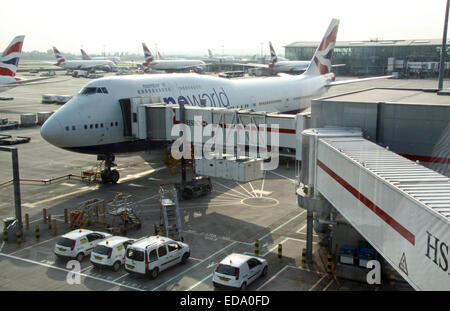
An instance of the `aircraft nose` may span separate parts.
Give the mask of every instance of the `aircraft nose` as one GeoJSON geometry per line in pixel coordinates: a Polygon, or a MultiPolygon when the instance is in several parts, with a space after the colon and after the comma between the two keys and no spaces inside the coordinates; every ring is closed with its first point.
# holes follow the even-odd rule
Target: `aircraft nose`
{"type": "Polygon", "coordinates": [[[55,115],[53,115],[42,125],[41,130],[41,136],[48,142],[56,146],[60,146],[61,144],[61,140],[63,139],[64,135],[63,127],[55,115]]]}

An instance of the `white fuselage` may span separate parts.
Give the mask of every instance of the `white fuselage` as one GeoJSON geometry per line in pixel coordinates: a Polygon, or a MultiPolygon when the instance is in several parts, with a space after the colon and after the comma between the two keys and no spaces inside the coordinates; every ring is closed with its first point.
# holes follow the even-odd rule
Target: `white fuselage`
{"type": "Polygon", "coordinates": [[[100,57],[91,57],[91,60],[109,60],[115,63],[119,62],[120,60],[120,58],[118,57],[104,57],[98,56],[100,57]]]}
{"type": "Polygon", "coordinates": [[[155,60],[149,63],[148,66],[153,69],[158,70],[181,70],[189,68],[193,68],[196,66],[203,66],[206,64],[202,61],[198,60],[179,60],[175,59],[173,60],[155,60]]]}
{"type": "Polygon", "coordinates": [[[231,63],[235,61],[235,58],[232,56],[214,56],[209,58],[206,60],[210,61],[214,63],[231,63]]]}
{"type": "Polygon", "coordinates": [[[83,90],[57,111],[46,121],[41,130],[42,137],[55,146],[78,152],[96,154],[112,154],[132,151],[123,146],[130,142],[130,138],[124,137],[124,129],[122,113],[119,100],[129,98],[145,96],[153,96],[160,102],[168,104],[176,104],[182,99],[189,105],[199,106],[201,98],[206,101],[206,106],[252,109],[256,111],[279,112],[297,111],[310,106],[311,99],[321,95],[326,91],[326,85],[332,80],[332,75],[308,76],[307,75],[233,80],[194,74],[163,74],[161,75],[135,75],[120,77],[108,77],[95,80],[87,84],[83,90]]]}
{"type": "Polygon", "coordinates": [[[107,60],[67,60],[59,64],[59,66],[65,69],[74,70],[83,70],[108,68],[110,69],[116,67],[116,66],[113,61],[107,60]]]}

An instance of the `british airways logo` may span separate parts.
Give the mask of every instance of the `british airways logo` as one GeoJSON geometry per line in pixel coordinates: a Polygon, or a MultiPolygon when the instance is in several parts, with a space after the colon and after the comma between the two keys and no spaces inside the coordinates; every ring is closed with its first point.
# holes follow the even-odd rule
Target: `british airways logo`
{"type": "Polygon", "coordinates": [[[215,107],[229,107],[230,103],[229,99],[226,93],[222,87],[219,91],[214,88],[213,87],[212,91],[199,94],[185,95],[178,96],[177,100],[173,97],[164,97],[163,100],[165,104],[175,104],[179,103],[184,100],[185,103],[192,106],[201,106],[202,100],[204,101],[206,106],[215,107]]]}

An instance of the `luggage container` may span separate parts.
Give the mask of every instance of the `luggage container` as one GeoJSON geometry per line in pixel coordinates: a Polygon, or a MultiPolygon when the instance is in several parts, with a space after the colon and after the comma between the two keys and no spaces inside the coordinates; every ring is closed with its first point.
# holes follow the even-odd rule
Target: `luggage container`
{"type": "Polygon", "coordinates": [[[339,262],[343,264],[346,264],[353,265],[356,263],[357,253],[357,246],[343,245],[339,250],[339,262]]]}
{"type": "Polygon", "coordinates": [[[358,256],[359,260],[359,266],[365,268],[367,268],[367,263],[372,260],[375,260],[376,258],[376,252],[374,249],[370,248],[360,248],[358,256]]]}

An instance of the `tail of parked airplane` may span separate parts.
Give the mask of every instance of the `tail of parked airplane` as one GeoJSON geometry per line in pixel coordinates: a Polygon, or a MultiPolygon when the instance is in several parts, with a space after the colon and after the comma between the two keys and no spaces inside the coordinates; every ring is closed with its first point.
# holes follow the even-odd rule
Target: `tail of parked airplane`
{"type": "Polygon", "coordinates": [[[80,49],[82,55],[82,59],[85,60],[91,60],[90,56],[82,49],[80,49]]]}
{"type": "Polygon", "coordinates": [[[57,63],[54,65],[58,66],[62,63],[66,61],[65,59],[56,47],[53,47],[53,49],[55,56],[57,60],[57,63]]]}
{"type": "Polygon", "coordinates": [[[154,58],[151,53],[146,44],[144,43],[142,43],[142,47],[143,46],[145,60],[143,64],[144,66],[148,66],[149,64],[149,63],[153,62],[154,58]]]}
{"type": "Polygon", "coordinates": [[[213,58],[213,54],[211,50],[209,48],[208,51],[209,58],[213,58]]]}
{"type": "Polygon", "coordinates": [[[24,38],[23,34],[20,36],[16,36],[8,46],[3,53],[0,58],[0,76],[6,76],[15,77],[22,49],[24,38]]]}
{"type": "Polygon", "coordinates": [[[330,24],[321,43],[315,52],[312,59],[310,64],[307,69],[305,73],[307,75],[323,75],[331,72],[331,61],[333,50],[335,46],[339,23],[339,19],[333,19],[330,24]]]}
{"type": "Polygon", "coordinates": [[[270,52],[271,58],[271,63],[269,64],[269,68],[272,68],[275,64],[277,61],[277,57],[274,49],[271,42],[269,41],[270,52]]]}

